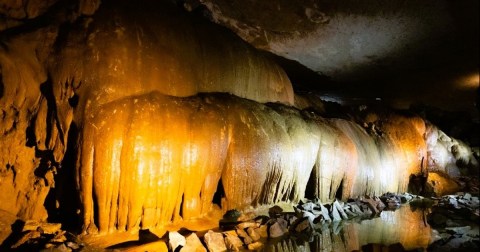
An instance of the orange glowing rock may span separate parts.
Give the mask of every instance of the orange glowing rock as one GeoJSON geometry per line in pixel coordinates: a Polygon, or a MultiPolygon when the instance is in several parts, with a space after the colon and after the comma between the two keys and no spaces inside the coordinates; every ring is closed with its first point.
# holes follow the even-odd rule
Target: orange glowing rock
{"type": "Polygon", "coordinates": [[[439,172],[429,172],[428,175],[426,185],[427,194],[428,193],[434,196],[441,196],[450,194],[454,194],[460,190],[461,186],[447,175],[443,173],[439,172]]]}
{"type": "MultiPolygon", "coordinates": [[[[119,4],[102,3],[98,11],[88,19],[80,20],[64,34],[64,42],[48,63],[53,83],[58,86],[58,97],[67,96],[73,91],[64,83],[71,83],[75,92],[81,97],[78,108],[93,107],[132,95],[140,95],[154,91],[167,95],[186,97],[205,92],[224,92],[260,102],[280,102],[286,104],[293,104],[293,88],[283,69],[272,61],[258,53],[254,48],[231,33],[198,18],[187,15],[167,1],[143,1],[119,4]]],[[[77,113],[77,120],[82,116],[77,113]]]]}
{"type": "Polygon", "coordinates": [[[89,121],[85,126],[82,137],[82,151],[78,171],[79,184],[84,210],[84,223],[87,231],[96,218],[100,233],[148,228],[161,228],[173,221],[201,216],[210,211],[212,199],[217,187],[226,153],[228,134],[225,122],[221,120],[221,114],[208,104],[200,104],[198,99],[190,100],[165,96],[155,93],[126,98],[105,105],[89,116],[89,121]]]}

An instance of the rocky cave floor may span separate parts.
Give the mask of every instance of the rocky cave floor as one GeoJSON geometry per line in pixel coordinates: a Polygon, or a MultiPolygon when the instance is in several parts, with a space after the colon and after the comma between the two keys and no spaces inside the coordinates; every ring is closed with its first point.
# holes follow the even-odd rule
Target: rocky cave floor
{"type": "MultiPolygon", "coordinates": [[[[267,208],[268,213],[228,211],[220,221],[218,229],[201,232],[194,232],[182,229],[177,232],[168,232],[160,238],[146,230],[140,230],[139,241],[127,242],[106,248],[98,248],[84,242],[73,232],[62,229],[62,223],[43,223],[35,221],[16,221],[11,227],[7,239],[0,245],[0,251],[195,251],[337,251],[340,247],[344,252],[348,246],[329,244],[322,244],[321,232],[339,232],[344,221],[359,221],[379,217],[382,211],[394,211],[407,203],[412,211],[420,210],[424,212],[424,223],[432,228],[431,237],[427,248],[422,247],[407,250],[400,242],[388,245],[371,243],[363,245],[359,251],[476,251],[480,248],[479,225],[479,194],[477,178],[467,178],[462,181],[468,185],[464,191],[440,197],[425,197],[407,193],[401,194],[388,193],[378,197],[363,197],[342,202],[337,200],[330,204],[322,204],[316,200],[306,200],[293,207],[293,211],[287,211],[278,205],[267,208]],[[315,244],[305,249],[305,243],[315,244]]],[[[0,228],[6,230],[5,224],[0,223],[0,228]]]]}

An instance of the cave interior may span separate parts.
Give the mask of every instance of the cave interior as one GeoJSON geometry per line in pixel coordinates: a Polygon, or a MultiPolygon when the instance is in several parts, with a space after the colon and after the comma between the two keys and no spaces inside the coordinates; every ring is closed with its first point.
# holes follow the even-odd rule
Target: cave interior
{"type": "Polygon", "coordinates": [[[90,251],[105,250],[136,251],[402,251],[467,251],[479,248],[479,101],[479,21],[477,0],[393,0],[383,1],[279,0],[267,1],[245,0],[32,0],[28,1],[0,0],[0,250],[90,251]]]}

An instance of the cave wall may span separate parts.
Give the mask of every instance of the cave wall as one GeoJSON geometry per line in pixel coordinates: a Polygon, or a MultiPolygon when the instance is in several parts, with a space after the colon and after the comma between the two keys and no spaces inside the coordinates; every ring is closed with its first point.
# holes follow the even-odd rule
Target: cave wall
{"type": "MultiPolygon", "coordinates": [[[[261,102],[280,102],[293,105],[293,90],[283,70],[269,60],[255,53],[254,49],[225,30],[208,24],[201,20],[192,20],[168,2],[147,1],[140,5],[124,2],[115,7],[106,2],[95,15],[91,16],[98,5],[95,1],[81,1],[76,9],[60,1],[36,23],[29,21],[37,16],[27,16],[16,25],[8,26],[2,33],[1,63],[2,147],[2,190],[5,204],[3,208],[23,219],[46,219],[47,215],[43,205],[49,189],[54,187],[54,177],[65,153],[68,134],[72,122],[83,128],[83,115],[107,103],[125,97],[156,91],[174,96],[190,96],[202,92],[226,92],[261,102]]],[[[15,6],[6,4],[4,11],[14,19],[15,6]]]]}
{"type": "Polygon", "coordinates": [[[27,34],[20,36],[15,42],[3,44],[0,55],[2,83],[3,90],[0,102],[2,116],[1,125],[1,169],[2,178],[0,183],[2,202],[2,209],[15,214],[21,218],[46,219],[47,214],[43,206],[44,201],[49,189],[53,184],[53,171],[48,168],[46,162],[42,162],[39,151],[34,148],[36,142],[32,126],[37,118],[47,118],[46,111],[41,108],[41,104],[45,104],[45,98],[42,94],[40,84],[46,80],[46,72],[38,58],[34,57],[36,49],[42,46],[28,42],[36,38],[27,34]]]}

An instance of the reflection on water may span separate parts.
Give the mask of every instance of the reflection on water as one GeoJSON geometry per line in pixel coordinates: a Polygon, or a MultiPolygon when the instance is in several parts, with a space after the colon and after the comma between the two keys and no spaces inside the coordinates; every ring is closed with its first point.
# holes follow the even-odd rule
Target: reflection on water
{"type": "Polygon", "coordinates": [[[352,220],[332,223],[321,227],[316,234],[307,241],[297,238],[291,238],[270,244],[265,247],[265,251],[310,251],[314,252],[321,251],[350,251],[361,250],[362,246],[373,243],[387,245],[401,243],[406,250],[421,248],[427,248],[430,242],[431,236],[431,229],[424,219],[427,214],[427,210],[417,209],[415,210],[406,204],[394,211],[383,211],[380,216],[372,219],[358,220],[352,220]]]}

